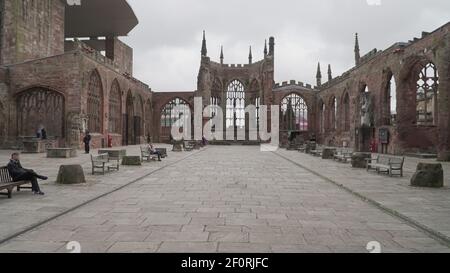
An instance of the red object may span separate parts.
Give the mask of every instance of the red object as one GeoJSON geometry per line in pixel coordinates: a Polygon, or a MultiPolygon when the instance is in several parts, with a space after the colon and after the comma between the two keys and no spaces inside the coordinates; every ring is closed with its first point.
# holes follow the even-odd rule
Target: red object
{"type": "Polygon", "coordinates": [[[111,135],[108,135],[108,147],[111,148],[113,147],[112,143],[112,139],[113,140],[111,135]]]}
{"type": "Polygon", "coordinates": [[[374,139],[373,139],[370,145],[370,151],[373,153],[377,153],[378,151],[378,144],[376,140],[374,139]]]}

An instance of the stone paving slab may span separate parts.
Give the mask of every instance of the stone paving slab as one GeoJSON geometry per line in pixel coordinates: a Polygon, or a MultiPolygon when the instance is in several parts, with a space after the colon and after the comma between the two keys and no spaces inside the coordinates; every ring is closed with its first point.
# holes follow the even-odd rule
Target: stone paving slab
{"type": "MultiPolygon", "coordinates": [[[[450,252],[448,248],[403,221],[388,214],[312,173],[270,153],[263,153],[256,147],[231,146],[227,147],[210,147],[183,160],[160,170],[145,178],[39,227],[0,246],[0,252],[66,252],[66,243],[75,239],[81,243],[83,252],[175,252],[190,253],[219,252],[223,253],[236,252],[285,253],[314,252],[318,253],[350,252],[367,253],[366,246],[369,241],[379,241],[384,252],[450,252]]],[[[395,180],[346,169],[345,165],[325,161],[321,168],[321,173],[335,172],[335,177],[347,179],[357,186],[357,175],[364,177],[368,176],[372,183],[360,181],[366,189],[379,191],[377,180],[394,186],[382,190],[397,199],[396,190],[403,190],[402,196],[418,198],[415,194],[408,195],[408,188],[395,180]]],[[[69,201],[50,195],[40,200],[21,194],[20,199],[3,202],[7,204],[19,204],[21,209],[26,209],[27,201],[41,207],[45,200],[53,204],[46,207],[72,206],[69,201]]],[[[426,194],[430,209],[438,207],[437,212],[446,211],[448,203],[432,194],[426,194]],[[432,202],[437,200],[438,206],[432,202]]],[[[139,169],[134,169],[124,181],[150,170],[150,165],[139,169]]],[[[298,160],[313,161],[307,155],[284,153],[298,160]]],[[[19,216],[20,211],[16,210],[14,221],[19,226],[28,221],[19,216]]],[[[34,210],[26,214],[27,218],[35,213],[50,216],[54,209],[48,209],[48,214],[34,210]]],[[[170,155],[168,164],[182,158],[182,154],[170,155]]],[[[63,188],[69,196],[72,191],[88,191],[75,188],[63,188]]],[[[426,219],[424,211],[420,216],[426,219]]],[[[394,204],[399,201],[389,200],[394,204]]],[[[51,184],[45,186],[51,188],[51,184]]]]}
{"type": "MultiPolygon", "coordinates": [[[[336,162],[332,160],[323,160],[316,157],[293,151],[279,150],[277,153],[340,184],[354,191],[410,218],[415,221],[443,234],[450,238],[450,163],[446,162],[442,162],[445,175],[445,187],[441,189],[418,188],[410,186],[410,181],[416,169],[417,163],[422,162],[431,163],[436,161],[430,159],[422,159],[407,157],[405,163],[405,174],[403,178],[394,177],[394,178],[384,175],[379,175],[373,172],[368,172],[363,169],[353,169],[350,164],[344,164],[336,162]]],[[[380,223],[375,223],[374,226],[383,229],[387,225],[380,223]]],[[[404,230],[400,227],[394,228],[399,229],[404,230]]],[[[394,230],[392,226],[390,230],[394,230]]]]}
{"type": "MultiPolygon", "coordinates": [[[[90,156],[79,152],[79,157],[67,159],[47,159],[45,154],[25,154],[21,156],[22,165],[27,168],[31,168],[38,172],[48,176],[50,180],[40,183],[41,187],[47,194],[42,197],[34,196],[28,191],[13,194],[13,200],[0,196],[0,241],[18,232],[61,213],[108,192],[118,188],[140,177],[191,155],[193,153],[169,153],[169,157],[161,162],[144,163],[143,167],[127,167],[121,166],[120,172],[112,172],[105,175],[92,175],[90,156]],[[55,183],[60,164],[80,164],[83,168],[88,182],[84,185],[59,185],[55,183]]],[[[70,223],[72,227],[81,223],[85,225],[96,224],[100,221],[113,221],[114,217],[103,220],[95,216],[102,212],[109,211],[109,207],[97,207],[95,211],[80,211],[76,213],[77,219],[70,223]]],[[[13,151],[5,150],[0,150],[0,165],[6,165],[9,161],[10,155],[13,151]]],[[[139,146],[121,147],[127,150],[127,154],[140,154],[139,146]]],[[[117,212],[122,212],[126,210],[136,210],[136,208],[128,208],[122,205],[117,212]]],[[[130,199],[124,201],[121,205],[130,204],[138,204],[130,199]]],[[[167,145],[158,144],[157,147],[171,148],[167,145]]],[[[91,152],[96,155],[97,150],[91,152]]]]}

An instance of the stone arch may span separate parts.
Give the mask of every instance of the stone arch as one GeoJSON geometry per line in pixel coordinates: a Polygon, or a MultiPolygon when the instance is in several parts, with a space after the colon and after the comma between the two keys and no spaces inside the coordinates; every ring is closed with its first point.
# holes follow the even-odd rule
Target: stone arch
{"type": "Polygon", "coordinates": [[[55,90],[44,87],[35,86],[24,90],[16,94],[17,116],[17,130],[18,136],[35,136],[38,129],[45,128],[49,137],[64,138],[65,136],[65,98],[63,94],[55,90]]]}
{"type": "MultiPolygon", "coordinates": [[[[174,97],[162,106],[160,113],[160,135],[161,139],[165,142],[172,140],[171,135],[172,124],[173,125],[180,119],[181,115],[190,115],[192,118],[191,109],[189,103],[185,100],[179,97],[174,97]],[[176,109],[176,107],[181,107],[181,109],[176,109]]],[[[186,124],[181,127],[185,128],[186,124]]]]}
{"type": "Polygon", "coordinates": [[[281,103],[281,107],[282,117],[285,129],[287,130],[304,131],[304,132],[309,131],[309,107],[305,99],[302,95],[297,92],[291,92],[282,99],[281,103]]]}
{"type": "MultiPolygon", "coordinates": [[[[234,79],[227,84],[226,97],[227,98],[226,103],[226,112],[225,116],[226,124],[226,128],[236,127],[237,128],[245,128],[246,123],[245,118],[245,111],[246,89],[244,83],[238,79],[234,79]]],[[[235,139],[236,137],[236,131],[235,133],[235,139]]]]}
{"type": "Polygon", "coordinates": [[[133,93],[132,93],[131,89],[127,92],[126,101],[126,112],[124,120],[125,120],[124,131],[124,144],[127,145],[131,145],[135,144],[134,123],[134,114],[135,116],[134,110],[135,110],[133,93]]]}
{"type": "Polygon", "coordinates": [[[109,132],[115,134],[121,134],[122,130],[121,126],[122,114],[122,92],[119,83],[117,79],[114,79],[114,80],[111,86],[109,97],[109,125],[108,123],[109,132]]]}
{"type": "Polygon", "coordinates": [[[382,125],[395,125],[396,121],[398,104],[397,106],[397,78],[391,69],[387,68],[384,72],[382,86],[382,91],[381,98],[382,106],[380,107],[382,118],[382,125]]]}
{"type": "MultiPolygon", "coordinates": [[[[421,72],[427,64],[433,64],[438,72],[439,70],[434,61],[424,56],[415,55],[408,58],[404,61],[397,81],[397,93],[399,108],[403,110],[397,114],[398,124],[405,124],[428,125],[438,124],[436,118],[431,122],[425,122],[424,124],[420,124],[419,117],[420,114],[418,110],[418,83],[421,72]]],[[[437,86],[437,91],[439,94],[439,86],[437,86]]],[[[435,102],[436,108],[438,103],[435,102]]]]}
{"type": "Polygon", "coordinates": [[[134,113],[134,121],[136,141],[135,144],[140,143],[140,137],[144,136],[145,135],[144,131],[145,117],[144,102],[141,95],[137,95],[135,99],[135,105],[134,103],[135,108],[134,113]]]}
{"type": "Polygon", "coordinates": [[[88,126],[88,130],[92,133],[103,133],[103,109],[104,101],[103,85],[100,74],[96,68],[90,73],[88,85],[87,100],[87,108],[88,126]]]}
{"type": "Polygon", "coordinates": [[[338,128],[338,100],[336,96],[334,95],[333,94],[330,98],[329,103],[329,124],[328,128],[331,130],[336,131],[338,128]]]}
{"type": "Polygon", "coordinates": [[[318,118],[319,118],[318,122],[319,126],[319,133],[321,134],[325,133],[326,127],[326,106],[322,99],[323,98],[319,98],[318,105],[319,113],[318,118]]]}
{"type": "Polygon", "coordinates": [[[148,141],[149,136],[150,137],[152,137],[153,131],[152,125],[153,117],[153,107],[152,103],[150,99],[148,99],[145,104],[145,133],[148,141]]]}
{"type": "Polygon", "coordinates": [[[343,118],[343,128],[345,132],[349,132],[350,130],[351,125],[350,100],[350,96],[348,91],[346,89],[343,94],[341,102],[342,108],[341,106],[343,118]]]}

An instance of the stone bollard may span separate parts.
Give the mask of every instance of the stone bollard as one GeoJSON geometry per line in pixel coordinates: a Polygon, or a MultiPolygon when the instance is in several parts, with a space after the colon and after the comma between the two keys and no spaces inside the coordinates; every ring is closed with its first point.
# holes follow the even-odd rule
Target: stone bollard
{"type": "Polygon", "coordinates": [[[418,187],[443,188],[444,184],[444,174],[442,164],[420,163],[419,162],[416,173],[414,175],[411,180],[411,186],[418,187]]]}
{"type": "Polygon", "coordinates": [[[322,154],[322,159],[334,159],[334,156],[336,152],[336,149],[332,148],[324,148],[322,154]]]}
{"type": "Polygon", "coordinates": [[[141,166],[142,164],[141,157],[139,156],[124,156],[122,159],[122,165],[127,166],[141,166]]]}
{"type": "Polygon", "coordinates": [[[73,184],[81,184],[86,183],[84,172],[81,166],[82,165],[61,165],[59,171],[58,176],[56,182],[58,184],[68,185],[73,184]]]}
{"type": "Polygon", "coordinates": [[[352,161],[351,159],[352,167],[355,168],[361,168],[363,169],[367,168],[367,160],[372,158],[370,157],[372,157],[371,153],[361,153],[357,152],[359,153],[354,153],[352,156],[352,161]]]}
{"type": "Polygon", "coordinates": [[[183,147],[181,143],[175,143],[174,142],[172,151],[175,152],[181,152],[183,151],[183,147]]]}

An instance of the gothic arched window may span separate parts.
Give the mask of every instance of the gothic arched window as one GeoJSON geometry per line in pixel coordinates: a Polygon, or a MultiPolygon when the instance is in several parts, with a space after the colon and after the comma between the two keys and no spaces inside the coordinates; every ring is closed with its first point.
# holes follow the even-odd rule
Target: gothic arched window
{"type": "Polygon", "coordinates": [[[430,62],[421,68],[420,72],[418,76],[417,85],[416,110],[417,114],[417,125],[431,125],[435,124],[436,120],[437,108],[437,100],[439,81],[438,71],[435,65],[430,62]]]}
{"type": "Polygon", "coordinates": [[[121,110],[121,94],[120,87],[117,81],[115,80],[112,85],[109,98],[109,131],[110,133],[121,134],[121,117],[122,119],[121,110]]]}
{"type": "Polygon", "coordinates": [[[304,99],[300,96],[296,94],[291,94],[282,99],[281,110],[285,119],[288,129],[289,130],[308,131],[308,107],[304,99]]]}
{"type": "Polygon", "coordinates": [[[241,128],[245,128],[245,89],[243,84],[239,80],[234,80],[228,85],[227,92],[226,115],[226,127],[228,128],[236,126],[236,127],[241,128]]]}
{"type": "Polygon", "coordinates": [[[386,97],[387,99],[385,103],[385,108],[387,109],[386,124],[387,125],[393,125],[396,123],[397,115],[397,92],[396,81],[394,75],[391,74],[387,83],[386,93],[386,97]]]}
{"type": "Polygon", "coordinates": [[[64,124],[65,112],[65,100],[63,95],[55,91],[43,88],[33,88],[20,93],[17,97],[17,109],[18,131],[19,136],[35,136],[38,129],[45,128],[48,136],[57,137],[64,137],[65,128],[64,124]]]}
{"type": "MultiPolygon", "coordinates": [[[[169,128],[177,122],[184,115],[188,115],[190,114],[190,110],[189,106],[187,102],[179,98],[177,98],[166,104],[161,113],[161,127],[165,128],[169,128]]],[[[184,126],[179,126],[182,127],[184,126]]]]}
{"type": "Polygon", "coordinates": [[[102,117],[103,109],[103,96],[102,85],[100,77],[97,71],[93,71],[90,76],[89,80],[88,91],[87,105],[88,125],[88,130],[92,133],[102,133],[102,125],[103,115],[102,117]]]}

